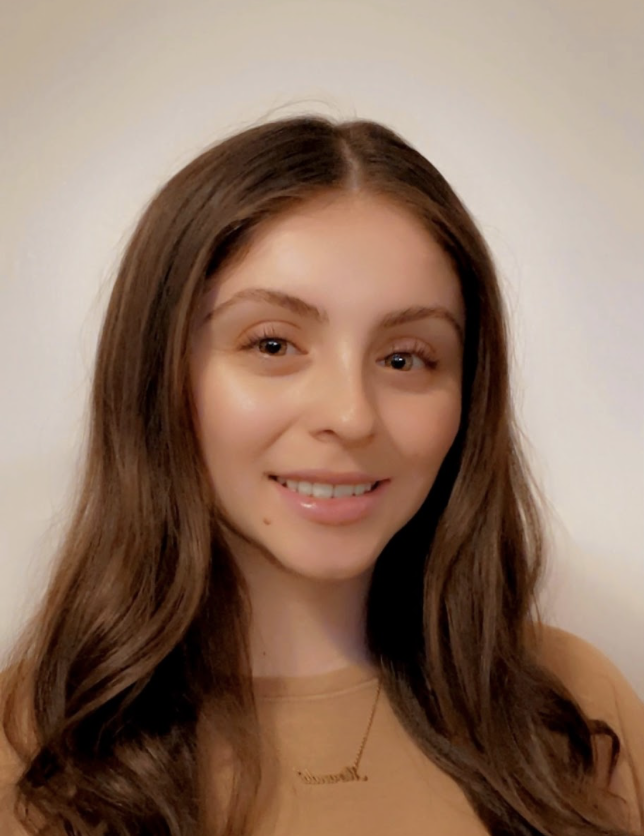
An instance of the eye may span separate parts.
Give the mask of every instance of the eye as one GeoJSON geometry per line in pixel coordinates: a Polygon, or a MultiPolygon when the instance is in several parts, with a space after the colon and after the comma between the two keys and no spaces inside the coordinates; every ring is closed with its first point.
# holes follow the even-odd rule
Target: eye
{"type": "MultiPolygon", "coordinates": [[[[399,348],[385,359],[395,358],[394,362],[399,362],[399,358],[403,358],[402,362],[404,363],[406,357],[416,357],[420,358],[422,364],[425,369],[434,369],[438,367],[438,362],[432,355],[427,347],[423,343],[417,342],[413,342],[412,344],[399,348]]],[[[395,366],[395,370],[412,371],[412,367],[401,368],[400,366],[395,366]]]]}
{"type": "MultiPolygon", "coordinates": [[[[271,326],[266,326],[260,332],[250,335],[245,342],[241,344],[240,349],[247,351],[257,350],[262,356],[275,357],[285,356],[285,351],[281,351],[282,346],[293,345],[289,340],[283,337],[271,326]]],[[[421,369],[434,369],[438,367],[438,362],[423,343],[415,341],[410,344],[398,348],[384,359],[396,358],[392,362],[399,363],[401,357],[404,365],[406,357],[418,357],[421,361],[421,369]]],[[[413,371],[413,365],[408,367],[393,366],[394,370],[403,371],[413,371]]]]}
{"type": "MultiPolygon", "coordinates": [[[[283,356],[283,353],[279,352],[280,344],[291,343],[286,339],[278,335],[278,333],[268,326],[260,332],[256,334],[251,334],[245,342],[239,347],[243,350],[251,351],[256,348],[261,347],[263,343],[268,349],[268,356],[283,356]]],[[[260,353],[265,354],[262,350],[260,353]]]]}

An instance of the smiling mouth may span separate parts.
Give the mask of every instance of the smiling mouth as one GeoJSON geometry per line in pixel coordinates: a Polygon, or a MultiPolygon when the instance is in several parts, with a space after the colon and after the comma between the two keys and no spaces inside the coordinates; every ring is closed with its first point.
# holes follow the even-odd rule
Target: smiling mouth
{"type": "Polygon", "coordinates": [[[368,489],[363,485],[357,490],[355,485],[351,486],[345,484],[341,484],[318,482],[312,482],[304,480],[292,480],[270,474],[269,478],[296,494],[303,496],[309,496],[314,499],[334,500],[356,498],[369,494],[376,490],[385,480],[374,481],[368,489]],[[306,484],[308,489],[300,490],[296,485],[306,484]]]}

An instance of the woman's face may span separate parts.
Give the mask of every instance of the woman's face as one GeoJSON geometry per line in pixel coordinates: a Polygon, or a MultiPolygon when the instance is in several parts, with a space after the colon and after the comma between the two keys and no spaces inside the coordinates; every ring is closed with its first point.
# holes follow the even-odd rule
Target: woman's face
{"type": "Polygon", "coordinates": [[[383,198],[353,194],[320,199],[272,221],[259,232],[247,256],[222,270],[197,322],[191,359],[191,376],[200,442],[218,503],[230,527],[231,548],[239,560],[268,559],[282,571],[321,580],[346,580],[370,570],[386,543],[420,508],[458,431],[461,413],[462,349],[465,315],[458,279],[446,255],[414,217],[383,198]],[[344,479],[353,484],[382,482],[373,492],[342,498],[325,498],[344,479]],[[320,498],[310,494],[312,483],[322,484],[320,498]],[[285,488],[275,478],[291,480],[285,488]]]}

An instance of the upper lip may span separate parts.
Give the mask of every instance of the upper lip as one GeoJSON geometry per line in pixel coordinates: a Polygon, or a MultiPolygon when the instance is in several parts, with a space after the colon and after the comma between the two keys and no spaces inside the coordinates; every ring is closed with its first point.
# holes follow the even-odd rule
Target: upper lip
{"type": "Polygon", "coordinates": [[[346,484],[372,484],[382,480],[368,474],[360,472],[351,472],[339,473],[326,470],[303,470],[303,471],[275,474],[271,474],[283,479],[299,481],[304,481],[312,483],[320,483],[337,485],[346,484]]]}

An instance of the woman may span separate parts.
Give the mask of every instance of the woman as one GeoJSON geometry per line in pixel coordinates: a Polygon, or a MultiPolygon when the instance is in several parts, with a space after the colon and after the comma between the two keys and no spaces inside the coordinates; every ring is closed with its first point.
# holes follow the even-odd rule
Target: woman
{"type": "Polygon", "coordinates": [[[489,253],[469,214],[438,171],[391,130],[366,120],[337,124],[318,117],[286,119],[249,129],[209,149],[170,180],[147,208],[127,249],[106,314],[96,361],[88,453],[76,507],[50,589],[4,677],[4,833],[228,835],[469,834],[572,835],[644,833],[644,706],[613,664],[582,639],[541,624],[535,602],[543,555],[538,496],[520,450],[508,388],[508,345],[502,300],[489,253]]]}

